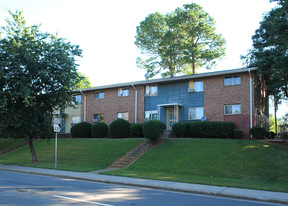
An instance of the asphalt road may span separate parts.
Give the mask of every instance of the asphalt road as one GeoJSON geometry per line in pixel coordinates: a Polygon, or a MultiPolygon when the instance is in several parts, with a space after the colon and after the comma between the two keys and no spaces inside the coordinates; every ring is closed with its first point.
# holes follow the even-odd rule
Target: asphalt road
{"type": "Polygon", "coordinates": [[[43,206],[54,205],[87,205],[110,206],[118,206],[122,205],[129,206],[168,206],[172,205],[187,206],[238,206],[258,206],[263,205],[267,206],[276,205],[276,204],[252,201],[218,197],[166,191],[118,185],[68,179],[56,177],[51,177],[36,175],[11,172],[0,171],[0,205],[19,205],[24,206],[39,205],[43,206]]]}

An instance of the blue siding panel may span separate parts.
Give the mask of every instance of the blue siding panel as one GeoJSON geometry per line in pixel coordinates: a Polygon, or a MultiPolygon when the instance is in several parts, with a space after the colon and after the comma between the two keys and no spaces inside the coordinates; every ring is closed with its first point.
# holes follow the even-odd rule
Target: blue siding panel
{"type": "MultiPolygon", "coordinates": [[[[188,109],[192,107],[203,107],[204,105],[204,97],[203,92],[200,92],[188,93],[188,87],[189,83],[188,81],[184,81],[182,82],[174,82],[162,84],[158,84],[158,96],[145,97],[145,111],[158,110],[157,105],[162,104],[172,104],[177,103],[183,105],[183,106],[179,108],[179,121],[187,121],[188,119],[188,109]]],[[[166,108],[161,107],[160,110],[160,115],[161,121],[165,122],[166,124],[166,108]]]]}

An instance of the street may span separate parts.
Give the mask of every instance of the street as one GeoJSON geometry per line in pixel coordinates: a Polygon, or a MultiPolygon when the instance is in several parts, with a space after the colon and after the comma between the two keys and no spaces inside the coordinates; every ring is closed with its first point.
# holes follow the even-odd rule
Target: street
{"type": "Polygon", "coordinates": [[[159,190],[125,186],[121,185],[109,184],[61,178],[11,172],[0,171],[0,205],[21,205],[26,206],[37,205],[87,205],[110,206],[130,205],[141,206],[155,206],[165,206],[173,205],[190,206],[218,206],[257,206],[264,205],[269,206],[277,204],[227,198],[193,194],[159,190]]]}

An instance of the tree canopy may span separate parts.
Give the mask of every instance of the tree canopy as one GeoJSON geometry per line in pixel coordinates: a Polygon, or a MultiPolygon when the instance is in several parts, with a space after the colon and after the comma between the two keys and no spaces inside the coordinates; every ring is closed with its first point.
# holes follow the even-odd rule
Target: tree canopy
{"type": "Polygon", "coordinates": [[[79,77],[80,78],[75,80],[77,81],[74,87],[73,88],[73,89],[77,89],[90,88],[91,86],[91,84],[89,78],[82,73],[78,72],[77,72],[79,77]]]}
{"type": "Polygon", "coordinates": [[[215,33],[216,28],[214,19],[198,5],[193,3],[194,4],[186,4],[181,8],[177,8],[174,12],[168,13],[164,15],[158,12],[150,14],[137,27],[135,44],[141,51],[145,58],[137,57],[137,66],[147,70],[146,78],[151,78],[160,73],[164,77],[168,76],[173,77],[179,74],[195,74],[197,68],[205,66],[209,69],[215,63],[215,59],[222,57],[225,53],[225,39],[220,35],[215,33]]]}
{"type": "Polygon", "coordinates": [[[0,135],[3,137],[26,138],[29,143],[32,156],[32,162],[38,161],[32,143],[32,138],[50,138],[53,133],[52,126],[52,113],[54,110],[61,109],[72,105],[72,97],[71,93],[72,89],[79,81],[79,76],[76,69],[77,67],[75,56],[81,56],[82,51],[77,46],[73,45],[69,42],[52,34],[39,32],[39,25],[27,26],[25,20],[20,11],[13,12],[9,11],[12,17],[11,19],[6,19],[7,25],[1,28],[0,49],[0,135]]]}

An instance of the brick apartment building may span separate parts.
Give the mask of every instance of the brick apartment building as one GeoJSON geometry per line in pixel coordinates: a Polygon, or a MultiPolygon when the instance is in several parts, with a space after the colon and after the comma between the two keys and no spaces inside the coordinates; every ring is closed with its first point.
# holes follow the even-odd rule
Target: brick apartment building
{"type": "MultiPolygon", "coordinates": [[[[253,126],[259,125],[264,126],[268,126],[268,98],[265,83],[257,75],[257,68],[243,69],[238,69],[221,71],[182,76],[171,78],[154,79],[150,80],[125,83],[94,87],[75,91],[79,94],[81,94],[81,121],[86,121],[92,123],[102,121],[108,124],[118,118],[122,118],[127,120],[131,123],[140,123],[152,119],[157,119],[163,121],[167,126],[167,130],[171,129],[173,123],[183,121],[233,121],[238,129],[243,129],[244,138],[249,138],[249,129],[253,126]]],[[[65,116],[69,117],[69,114],[65,116]]]]}

